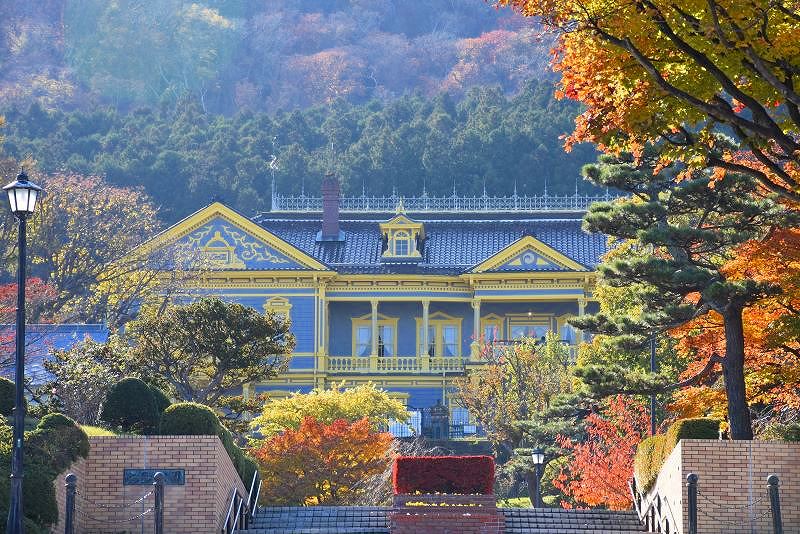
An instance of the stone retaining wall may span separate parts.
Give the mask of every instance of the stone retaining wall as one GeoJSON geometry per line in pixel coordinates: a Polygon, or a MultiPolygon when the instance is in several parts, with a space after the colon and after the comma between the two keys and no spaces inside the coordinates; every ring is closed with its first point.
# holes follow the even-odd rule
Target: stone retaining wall
{"type": "Polygon", "coordinates": [[[771,441],[687,440],[682,440],[666,460],[654,487],[645,497],[650,500],[657,497],[660,501],[662,516],[669,520],[671,533],[683,534],[688,532],[688,492],[685,479],[690,472],[698,475],[698,534],[750,534],[754,532],[772,532],[772,519],[767,488],[767,476],[777,474],[780,480],[780,501],[785,532],[800,532],[800,443],[771,441]]]}

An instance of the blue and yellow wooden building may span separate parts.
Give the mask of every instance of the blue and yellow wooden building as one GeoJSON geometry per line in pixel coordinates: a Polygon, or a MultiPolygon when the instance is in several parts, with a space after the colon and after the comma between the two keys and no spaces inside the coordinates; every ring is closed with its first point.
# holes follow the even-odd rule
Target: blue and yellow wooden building
{"type": "MultiPolygon", "coordinates": [[[[605,237],[581,231],[582,211],[591,199],[574,197],[434,198],[339,198],[337,182],[323,182],[323,198],[273,196],[273,210],[248,217],[217,202],[205,207],[154,238],[146,247],[176,246],[192,250],[203,264],[191,286],[197,294],[210,294],[267,311],[284,314],[290,319],[297,344],[287,372],[270,382],[251,384],[246,394],[266,392],[275,396],[343,383],[349,386],[370,381],[401,399],[415,414],[437,405],[447,406],[455,436],[476,432],[466,412],[455,405],[449,383],[478,361],[482,342],[512,339],[524,336],[540,337],[549,331],[558,332],[562,340],[574,346],[581,335],[566,323],[568,318],[591,310],[595,268],[606,247],[605,237]]],[[[413,418],[411,424],[418,433],[426,422],[413,418]]]]}

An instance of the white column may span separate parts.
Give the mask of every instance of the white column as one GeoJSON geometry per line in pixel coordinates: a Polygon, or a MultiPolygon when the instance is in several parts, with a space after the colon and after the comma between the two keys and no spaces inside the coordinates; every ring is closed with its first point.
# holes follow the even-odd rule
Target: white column
{"type": "Polygon", "coordinates": [[[480,320],[480,314],[481,301],[475,297],[471,304],[473,308],[473,339],[470,345],[470,357],[473,361],[478,360],[481,350],[481,343],[480,339],[481,335],[480,320]]]}
{"type": "MultiPolygon", "coordinates": [[[[586,301],[583,297],[578,300],[578,317],[582,317],[585,313],[585,309],[586,301]]],[[[582,330],[576,328],[576,343],[579,344],[584,341],[584,334],[582,330]]]]}
{"type": "Polygon", "coordinates": [[[374,357],[378,355],[378,301],[374,299],[371,302],[371,353],[374,357]]]}
{"type": "Polygon", "coordinates": [[[323,343],[322,348],[325,355],[329,355],[329,344],[330,340],[329,327],[329,320],[330,314],[329,309],[330,301],[326,298],[324,302],[323,313],[323,343]]]}
{"type": "Polygon", "coordinates": [[[429,347],[430,343],[429,334],[429,308],[430,300],[422,300],[422,308],[423,312],[422,317],[422,333],[421,342],[422,348],[420,356],[428,356],[429,347]]]}
{"type": "Polygon", "coordinates": [[[477,299],[472,301],[473,313],[473,338],[476,342],[480,342],[481,331],[480,324],[481,310],[480,312],[481,305],[481,301],[477,299]]]}

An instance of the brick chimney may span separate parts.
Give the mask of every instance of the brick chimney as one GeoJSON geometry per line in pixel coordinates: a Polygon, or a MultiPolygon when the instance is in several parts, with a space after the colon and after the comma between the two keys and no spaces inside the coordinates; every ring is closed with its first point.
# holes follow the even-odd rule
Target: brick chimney
{"type": "Polygon", "coordinates": [[[338,178],[333,174],[327,174],[324,178],[321,185],[322,201],[322,229],[317,235],[317,241],[344,241],[344,233],[340,230],[339,221],[339,204],[340,190],[338,178]]]}

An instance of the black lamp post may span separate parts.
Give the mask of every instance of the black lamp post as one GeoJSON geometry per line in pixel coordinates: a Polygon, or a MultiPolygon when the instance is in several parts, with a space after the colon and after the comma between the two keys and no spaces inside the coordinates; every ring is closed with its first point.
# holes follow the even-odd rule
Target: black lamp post
{"type": "Polygon", "coordinates": [[[22,169],[16,180],[3,188],[7,193],[11,211],[18,220],[18,266],[17,275],[18,291],[16,315],[15,391],[15,405],[13,413],[13,431],[10,504],[6,532],[10,534],[23,534],[23,455],[25,408],[24,397],[25,324],[26,245],[26,220],[34,212],[39,195],[42,189],[38,186],[28,181],[28,177],[22,169]]]}
{"type": "Polygon", "coordinates": [[[541,495],[541,482],[542,472],[545,456],[544,452],[541,448],[534,448],[531,453],[532,460],[535,467],[534,484],[532,495],[532,503],[534,508],[539,508],[543,507],[541,495]]]}

